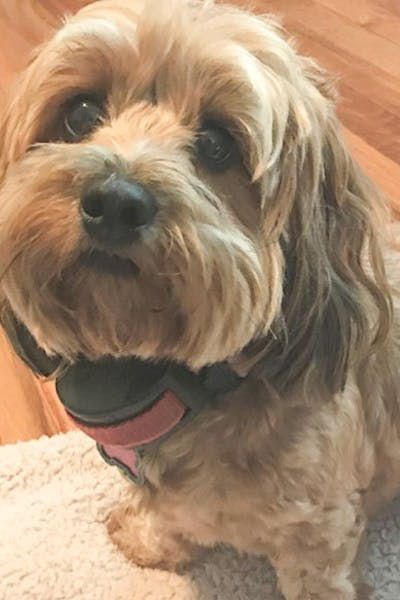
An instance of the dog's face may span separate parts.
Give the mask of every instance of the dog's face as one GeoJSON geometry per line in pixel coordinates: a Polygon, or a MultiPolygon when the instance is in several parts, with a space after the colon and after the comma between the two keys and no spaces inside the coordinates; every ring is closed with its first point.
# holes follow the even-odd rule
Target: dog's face
{"type": "MultiPolygon", "coordinates": [[[[348,161],[334,130],[331,97],[321,73],[311,62],[298,56],[270,21],[208,2],[106,0],[93,3],[68,22],[38,54],[17,85],[1,123],[2,163],[0,167],[0,247],[3,302],[15,312],[46,351],[72,358],[80,354],[93,358],[107,354],[174,358],[195,368],[233,356],[255,338],[267,338],[282,321],[286,331],[297,317],[297,344],[305,336],[307,315],[328,301],[330,259],[327,255],[325,216],[327,203],[336,212],[339,165],[348,161]],[[332,164],[332,175],[326,173],[326,156],[332,164]]],[[[335,229],[335,245],[343,244],[343,235],[335,229]]],[[[360,255],[364,242],[360,241],[354,253],[360,255]]],[[[353,227],[350,207],[347,227],[353,227]]]]}

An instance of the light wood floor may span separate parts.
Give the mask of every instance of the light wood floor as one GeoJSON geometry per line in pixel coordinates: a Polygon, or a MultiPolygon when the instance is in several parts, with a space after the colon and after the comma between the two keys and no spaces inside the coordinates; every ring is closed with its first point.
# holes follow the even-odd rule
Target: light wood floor
{"type": "MultiPolygon", "coordinates": [[[[270,11],[280,15],[289,32],[295,36],[302,51],[316,58],[338,77],[341,96],[339,111],[348,139],[358,159],[391,199],[400,216],[400,0],[253,0],[252,5],[260,12],[270,11]]],[[[66,430],[70,426],[55,398],[52,386],[38,383],[10,351],[4,338],[0,332],[0,444],[66,430]]],[[[17,71],[22,68],[32,47],[44,38],[65,12],[72,12],[91,0],[0,0],[0,91],[6,89],[17,71]]]]}

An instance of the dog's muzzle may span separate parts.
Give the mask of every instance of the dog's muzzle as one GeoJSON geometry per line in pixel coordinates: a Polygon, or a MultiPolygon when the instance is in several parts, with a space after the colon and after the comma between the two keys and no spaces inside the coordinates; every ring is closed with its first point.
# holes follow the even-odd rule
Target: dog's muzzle
{"type": "MultiPolygon", "coordinates": [[[[206,406],[213,402],[216,397],[238,387],[242,379],[225,363],[218,363],[204,368],[198,373],[191,372],[185,365],[169,362],[150,363],[133,357],[116,359],[107,357],[93,363],[83,358],[61,370],[56,379],[56,388],[60,400],[77,427],[95,440],[100,453],[107,463],[117,466],[122,472],[136,483],[143,484],[142,460],[146,447],[150,444],[159,443],[192,420],[206,406]]],[[[16,352],[36,374],[47,377],[54,373],[62,363],[59,357],[49,357],[37,344],[27,328],[13,317],[8,317],[12,320],[5,327],[16,352]]]]}

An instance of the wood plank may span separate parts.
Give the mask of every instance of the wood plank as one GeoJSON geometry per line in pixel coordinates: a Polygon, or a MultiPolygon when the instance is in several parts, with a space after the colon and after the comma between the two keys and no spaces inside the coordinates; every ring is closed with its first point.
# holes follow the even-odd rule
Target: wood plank
{"type": "MultiPolygon", "coordinates": [[[[283,16],[284,24],[289,32],[293,35],[301,51],[320,61],[333,73],[339,74],[349,85],[354,87],[364,94],[371,95],[371,89],[378,90],[374,95],[374,100],[385,108],[397,115],[400,107],[400,80],[389,76],[377,66],[371,64],[361,56],[356,59],[343,48],[336,46],[329,38],[317,38],[310,29],[310,27],[292,19],[290,6],[292,0],[282,0],[281,9],[286,11],[283,16]]],[[[259,7],[271,8],[271,0],[259,2],[259,7]]],[[[377,56],[379,56],[379,48],[376,49],[377,56]]]]}
{"type": "Polygon", "coordinates": [[[3,86],[7,84],[18,69],[19,69],[25,64],[26,58],[32,47],[29,41],[9,24],[1,20],[0,61],[0,84],[3,86]]]}
{"type": "Polygon", "coordinates": [[[64,432],[73,429],[72,422],[67,416],[61,404],[56,398],[52,384],[39,382],[11,350],[3,333],[0,328],[0,354],[1,358],[0,373],[0,396],[1,409],[0,432],[0,444],[13,443],[59,432],[64,432]]]}
{"type": "Polygon", "coordinates": [[[341,94],[341,98],[338,107],[338,113],[339,117],[344,124],[355,133],[364,138],[367,143],[392,160],[397,161],[400,157],[400,119],[395,115],[384,109],[374,101],[376,98],[361,94],[356,90],[343,81],[339,87],[341,94]]]}
{"type": "Polygon", "coordinates": [[[300,2],[296,0],[271,0],[265,1],[257,0],[256,7],[261,10],[267,8],[283,16],[288,14],[288,22],[298,24],[309,35],[323,43],[329,41],[329,46],[344,51],[355,61],[361,60],[366,61],[382,71],[388,76],[397,79],[400,86],[400,55],[397,44],[382,38],[376,34],[368,31],[345,19],[331,10],[312,0],[304,0],[300,2]]]}
{"type": "Polygon", "coordinates": [[[356,158],[374,182],[378,184],[392,204],[396,213],[400,216],[400,165],[383,156],[382,154],[368,144],[359,136],[345,128],[345,134],[350,147],[353,151],[356,158]]]}
{"type": "Polygon", "coordinates": [[[360,95],[371,96],[371,89],[377,89],[372,100],[400,119],[400,87],[397,80],[390,79],[380,70],[364,61],[353,61],[346,53],[330,47],[322,43],[304,32],[303,28],[288,23],[291,31],[297,35],[298,45],[301,51],[317,60],[331,73],[336,77],[340,89],[342,82],[346,84],[347,89],[357,90],[360,95]]]}
{"type": "MultiPolygon", "coordinates": [[[[315,58],[327,67],[329,71],[339,76],[339,88],[342,98],[338,110],[340,118],[347,127],[365,139],[371,147],[375,147],[396,163],[400,158],[400,81],[387,75],[380,68],[370,64],[364,59],[356,60],[340,47],[335,46],[335,41],[327,38],[320,39],[310,31],[310,26],[293,19],[293,0],[284,0],[278,4],[284,13],[284,23],[290,32],[294,34],[301,51],[315,58]],[[378,90],[376,94],[371,95],[371,89],[378,90]]],[[[259,3],[259,7],[270,9],[278,3],[268,1],[259,3]]],[[[379,47],[375,52],[379,58],[379,47]]]]}
{"type": "Polygon", "coordinates": [[[393,14],[400,17],[400,4],[398,0],[376,0],[376,1],[379,5],[387,10],[393,14]]]}
{"type": "Polygon", "coordinates": [[[2,0],[0,7],[0,18],[5,18],[10,20],[15,24],[17,21],[20,25],[21,18],[29,22],[31,18],[40,22],[40,27],[52,27],[58,23],[63,15],[76,12],[80,8],[94,1],[92,0],[41,0],[39,3],[38,0],[2,0]]]}
{"type": "Polygon", "coordinates": [[[318,0],[321,5],[340,15],[341,15],[363,28],[397,44],[400,45],[400,2],[395,12],[395,4],[381,3],[376,0],[357,0],[356,2],[347,0],[318,0]]]}
{"type": "Polygon", "coordinates": [[[72,13],[91,2],[93,0],[46,0],[42,3],[35,0],[0,0],[0,30],[1,34],[0,47],[0,87],[8,86],[15,72],[21,69],[26,63],[33,47],[44,41],[59,24],[67,13],[72,13]]]}

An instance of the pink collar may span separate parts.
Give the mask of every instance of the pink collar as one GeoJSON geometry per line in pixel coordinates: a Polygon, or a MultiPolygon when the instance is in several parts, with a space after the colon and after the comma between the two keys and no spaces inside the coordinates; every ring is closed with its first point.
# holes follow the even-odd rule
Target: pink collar
{"type": "Polygon", "coordinates": [[[58,393],[68,413],[79,428],[96,441],[101,455],[106,462],[119,468],[127,476],[137,484],[143,484],[145,480],[142,471],[142,458],[148,444],[163,442],[165,438],[194,418],[207,403],[213,402],[215,397],[237,387],[242,380],[227,363],[219,363],[206,368],[196,374],[183,366],[172,364],[160,371],[135,359],[130,359],[124,363],[109,361],[95,364],[86,362],[73,366],[57,383],[58,393]],[[152,379],[150,375],[158,375],[152,379]],[[103,412],[98,412],[99,406],[103,412]]]}
{"type": "Polygon", "coordinates": [[[90,426],[79,421],[70,415],[77,426],[88,435],[97,441],[97,447],[102,457],[107,463],[118,467],[131,479],[138,484],[144,484],[144,479],[141,469],[141,457],[143,446],[162,439],[172,431],[184,418],[187,408],[173,392],[167,390],[149,409],[141,413],[134,418],[116,425],[102,426],[90,426]]]}

